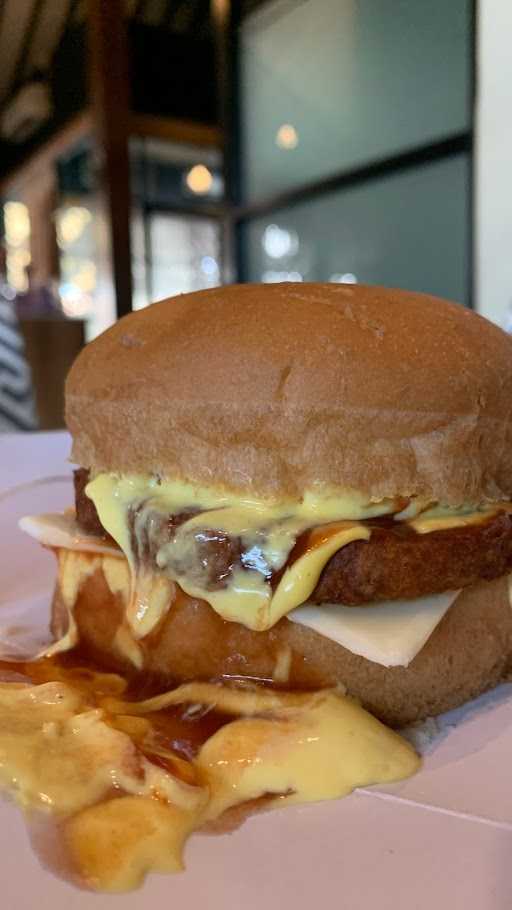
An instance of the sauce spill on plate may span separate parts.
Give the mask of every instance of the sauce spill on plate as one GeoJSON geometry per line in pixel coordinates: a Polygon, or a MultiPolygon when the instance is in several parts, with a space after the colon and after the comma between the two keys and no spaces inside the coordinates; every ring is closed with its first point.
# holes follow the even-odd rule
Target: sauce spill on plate
{"type": "Polygon", "coordinates": [[[174,872],[183,869],[183,848],[193,830],[225,829],[256,808],[341,797],[359,786],[405,778],[416,771],[420,760],[409,745],[339,691],[286,692],[256,684],[232,685],[196,682],[147,696],[120,676],[85,666],[78,651],[26,663],[0,662],[0,783],[36,821],[34,839],[45,860],[78,883],[95,890],[115,892],[137,888],[149,871],[174,872]],[[50,825],[51,835],[40,836],[50,825]]]}

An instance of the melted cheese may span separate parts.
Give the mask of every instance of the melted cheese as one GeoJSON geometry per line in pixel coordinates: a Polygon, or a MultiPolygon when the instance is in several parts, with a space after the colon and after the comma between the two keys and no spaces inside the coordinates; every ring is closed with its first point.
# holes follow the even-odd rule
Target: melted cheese
{"type": "Polygon", "coordinates": [[[217,591],[211,591],[192,582],[187,574],[175,574],[175,579],[187,594],[207,601],[223,619],[237,622],[255,631],[268,630],[292,609],[306,600],[315,588],[322,570],[332,555],[343,546],[357,539],[367,540],[370,536],[368,528],[361,524],[346,522],[341,529],[307,552],[287,569],[274,592],[269,584],[260,573],[241,569],[234,572],[231,582],[224,588],[217,591]]]}
{"type": "MultiPolygon", "coordinates": [[[[335,552],[354,540],[367,540],[371,534],[361,520],[397,512],[399,500],[368,501],[361,493],[327,490],[321,487],[308,491],[300,501],[273,501],[244,498],[217,488],[202,488],[178,481],[162,481],[153,477],[100,474],[86,487],[87,495],[93,500],[103,525],[125,553],[133,571],[133,587],[126,620],[136,640],[150,633],[165,613],[164,590],[156,572],[149,577],[137,569],[131,538],[142,533],[151,534],[155,516],[178,515],[188,511],[192,515],[175,529],[171,541],[157,547],[156,564],[166,578],[176,582],[191,596],[206,600],[223,619],[240,623],[255,631],[267,630],[310,596],[325,565],[335,552]],[[198,549],[197,536],[209,529],[240,541],[244,558],[243,567],[235,568],[218,589],[214,589],[198,549]],[[325,536],[286,569],[275,591],[270,587],[270,576],[284,567],[298,536],[307,530],[333,521],[340,525],[335,535],[327,524],[325,536]],[[135,516],[133,534],[129,524],[129,515],[135,516]]],[[[493,504],[475,512],[472,508],[448,509],[415,499],[396,516],[421,534],[479,523],[488,519],[500,508],[510,508],[510,504],[493,504]]]]}
{"type": "Polygon", "coordinates": [[[78,633],[74,613],[74,608],[81,588],[87,578],[95,572],[97,568],[102,567],[103,562],[101,554],[93,554],[89,559],[85,560],[79,556],[79,551],[64,548],[57,551],[57,556],[59,564],[60,591],[62,603],[66,612],[66,623],[61,620],[62,626],[62,633],[58,639],[39,656],[50,656],[70,649],[76,645],[78,640],[78,633]]]}
{"type": "Polygon", "coordinates": [[[369,540],[371,531],[363,525],[346,522],[340,523],[335,533],[326,534],[315,541],[313,545],[286,570],[273,596],[271,611],[272,625],[280,618],[288,614],[294,607],[305,602],[315,588],[324,567],[330,558],[340,549],[355,540],[369,540]]]}
{"type": "MultiPolygon", "coordinates": [[[[126,524],[126,510],[134,503],[149,499],[161,504],[165,514],[177,514],[190,509],[209,511],[228,508],[239,510],[246,514],[241,522],[254,521],[249,515],[258,513],[264,518],[260,523],[270,524],[290,516],[302,519],[305,526],[312,526],[338,520],[361,520],[392,513],[397,509],[397,500],[391,499],[371,501],[363,494],[356,491],[335,491],[321,486],[306,492],[301,500],[266,500],[237,495],[217,487],[202,487],[182,481],[162,480],[150,475],[131,475],[99,474],[86,488],[86,495],[93,500],[100,515],[99,508],[110,518],[109,522],[115,530],[114,539],[124,535],[126,524]]],[[[127,547],[130,543],[124,538],[124,543],[127,547]]]]}
{"type": "Polygon", "coordinates": [[[419,598],[411,601],[396,601],[360,607],[348,607],[334,604],[318,606],[305,604],[288,614],[288,619],[305,626],[341,645],[353,653],[386,667],[399,666],[407,667],[421,650],[460,592],[456,591],[419,598]]]}
{"type": "MultiPolygon", "coordinates": [[[[86,551],[106,557],[101,564],[111,591],[122,596],[125,606],[125,618],[117,632],[114,644],[118,652],[140,669],[144,656],[138,643],[164,618],[174,598],[174,580],[191,596],[205,600],[226,620],[236,621],[256,631],[270,629],[281,617],[295,612],[290,617],[369,659],[387,666],[407,665],[419,651],[445,613],[450,594],[406,604],[379,605],[378,612],[364,608],[298,606],[306,603],[327,561],[338,550],[353,540],[370,538],[370,530],[354,519],[316,528],[306,552],[286,569],[274,592],[260,569],[262,565],[275,571],[283,567],[299,533],[314,520],[331,518],[343,510],[356,517],[388,512],[397,505],[391,501],[365,504],[362,497],[335,498],[308,494],[301,503],[265,503],[253,500],[235,501],[219,490],[199,490],[187,484],[161,484],[147,478],[117,478],[112,475],[101,475],[87,487],[95,500],[103,525],[126,549],[132,576],[127,573],[122,551],[80,531],[71,515],[22,518],[19,526],[47,546],[59,547],[59,558],[68,561],[60,576],[65,578],[64,600],[68,613],[68,631],[46,654],[68,649],[76,643],[73,609],[80,586],[85,579],[83,564],[66,556],[66,551],[86,551]],[[255,568],[235,568],[226,587],[213,591],[204,585],[194,569],[199,557],[193,546],[194,534],[208,526],[240,539],[246,552],[250,551],[255,568]],[[136,506],[143,527],[153,512],[164,515],[220,504],[224,506],[193,515],[179,527],[172,543],[161,546],[155,557],[160,568],[135,571],[128,526],[128,510],[136,506]]],[[[396,516],[421,534],[482,523],[502,509],[510,511],[511,503],[498,503],[473,512],[469,507],[453,510],[418,502],[396,516]]],[[[97,563],[87,565],[88,575],[95,570],[97,563]]]]}
{"type": "Polygon", "coordinates": [[[392,513],[397,507],[397,501],[367,502],[362,495],[354,493],[339,495],[320,490],[307,493],[301,501],[267,501],[237,497],[222,490],[200,488],[181,482],[160,482],[155,478],[101,474],[88,484],[86,491],[94,503],[103,526],[124,551],[134,573],[134,589],[127,619],[136,639],[148,634],[162,618],[162,604],[152,609],[147,587],[141,592],[142,574],[137,573],[128,516],[136,514],[135,535],[138,527],[149,528],[151,515],[165,515],[201,510],[175,529],[172,541],[160,547],[156,554],[156,563],[166,577],[176,582],[191,596],[206,600],[223,619],[238,622],[256,631],[269,629],[292,608],[305,601],[313,589],[324,566],[334,552],[353,540],[368,539],[370,531],[357,520],[392,513]],[[207,528],[238,538],[247,557],[243,568],[235,569],[223,588],[212,591],[208,576],[202,578],[194,535],[207,528]],[[311,527],[335,520],[346,522],[335,537],[331,536],[302,557],[286,573],[273,593],[268,576],[284,566],[298,536],[311,527]]]}
{"type": "Polygon", "coordinates": [[[197,762],[210,784],[212,795],[206,811],[208,819],[217,817],[233,804],[234,790],[241,801],[252,800],[264,794],[279,794],[279,805],[308,802],[345,796],[355,788],[386,779],[390,781],[407,776],[418,767],[417,761],[392,732],[369,714],[365,714],[357,703],[348,698],[324,691],[313,697],[307,709],[282,709],[273,719],[262,717],[238,720],[219,730],[201,749],[197,762]]]}
{"type": "Polygon", "coordinates": [[[458,528],[474,526],[486,522],[497,513],[496,509],[483,510],[484,511],[458,515],[422,515],[409,521],[408,523],[418,534],[424,534],[458,528]]]}
{"type": "MultiPolygon", "coordinates": [[[[75,549],[57,548],[56,552],[59,563],[59,575],[61,600],[67,615],[65,624],[61,619],[62,630],[59,639],[40,653],[38,657],[49,657],[74,647],[78,641],[78,633],[74,615],[74,609],[81,589],[86,580],[99,570],[103,571],[107,583],[112,593],[122,595],[126,608],[130,598],[130,575],[125,558],[120,558],[117,550],[115,556],[103,552],[91,553],[85,558],[80,550],[75,549]]],[[[141,666],[142,657],[141,652],[136,655],[137,646],[130,635],[130,641],[125,642],[126,646],[121,653],[129,659],[137,666],[141,666]]],[[[120,626],[118,634],[121,636],[126,623],[120,626]]]]}
{"type": "Polygon", "coordinates": [[[340,797],[359,786],[402,779],[416,772],[420,761],[411,746],[348,698],[334,691],[304,694],[281,693],[257,689],[245,691],[208,684],[189,684],[145,702],[126,701],[107,695],[124,689],[120,678],[88,675],[86,684],[65,680],[66,670],[55,667],[57,679],[36,686],[17,683],[0,683],[0,780],[22,806],[56,814],[70,859],[82,882],[97,890],[122,891],[138,886],[148,871],[171,872],[183,868],[182,853],[188,834],[235,806],[273,794],[279,805],[340,797]],[[153,742],[152,716],[170,706],[187,703],[214,707],[234,717],[205,742],[194,759],[187,761],[153,742]],[[160,758],[157,765],[150,760],[151,753],[160,758]]]}
{"type": "Polygon", "coordinates": [[[24,806],[51,810],[58,814],[74,813],[110,794],[113,788],[126,793],[147,796],[157,793],[183,807],[195,807],[198,802],[197,795],[180,781],[166,774],[136,751],[131,739],[105,722],[101,710],[91,708],[85,695],[64,682],[51,682],[37,686],[28,686],[10,683],[0,683],[0,779],[10,790],[14,789],[17,800],[24,806]]]}

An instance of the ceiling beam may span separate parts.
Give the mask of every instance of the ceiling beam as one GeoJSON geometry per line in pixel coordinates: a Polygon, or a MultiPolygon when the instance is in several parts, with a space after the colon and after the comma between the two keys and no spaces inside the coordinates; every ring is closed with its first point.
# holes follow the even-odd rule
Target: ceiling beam
{"type": "Polygon", "coordinates": [[[135,136],[160,139],[175,142],[207,147],[221,148],[222,132],[216,127],[188,120],[150,115],[138,114],[131,114],[129,122],[130,133],[135,136]]]}
{"type": "Polygon", "coordinates": [[[92,129],[92,118],[90,110],[86,109],[78,114],[63,127],[53,136],[45,142],[16,167],[0,179],[0,196],[17,192],[28,182],[33,179],[37,179],[38,173],[42,171],[49,165],[53,165],[71,148],[91,135],[92,129]]]}
{"type": "MultiPolygon", "coordinates": [[[[78,114],[49,139],[33,152],[12,171],[2,177],[0,181],[0,195],[6,195],[16,191],[28,181],[37,177],[38,171],[43,170],[50,164],[56,162],[78,143],[91,138],[94,128],[92,109],[88,108],[78,114]]],[[[222,144],[222,135],[219,128],[192,121],[136,114],[131,114],[129,118],[129,129],[130,135],[210,148],[220,148],[222,144]]]]}
{"type": "Polygon", "coordinates": [[[32,43],[44,6],[44,0],[34,0],[31,10],[27,26],[25,30],[22,42],[20,46],[16,63],[13,73],[13,80],[10,88],[7,93],[7,97],[12,96],[23,82],[25,77],[28,72],[28,62],[32,43]]]}

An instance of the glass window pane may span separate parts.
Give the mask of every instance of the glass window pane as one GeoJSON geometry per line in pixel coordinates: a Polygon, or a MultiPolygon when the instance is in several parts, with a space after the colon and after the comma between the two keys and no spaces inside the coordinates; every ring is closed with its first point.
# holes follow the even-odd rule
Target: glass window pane
{"type": "Polygon", "coordinates": [[[209,218],[161,213],[149,214],[147,237],[149,248],[145,256],[143,224],[141,219],[134,219],[132,272],[135,280],[134,308],[138,309],[152,302],[177,294],[217,286],[220,280],[220,231],[218,221],[209,218]]]}
{"type": "Polygon", "coordinates": [[[468,155],[462,155],[300,203],[249,223],[243,231],[249,281],[298,280],[354,281],[400,287],[432,293],[466,303],[469,296],[469,234],[468,187],[470,168],[468,155]]]}
{"type": "Polygon", "coordinates": [[[304,0],[275,0],[245,20],[241,33],[242,133],[246,196],[251,199],[298,185],[344,169],[464,130],[470,126],[471,0],[304,0]]]}

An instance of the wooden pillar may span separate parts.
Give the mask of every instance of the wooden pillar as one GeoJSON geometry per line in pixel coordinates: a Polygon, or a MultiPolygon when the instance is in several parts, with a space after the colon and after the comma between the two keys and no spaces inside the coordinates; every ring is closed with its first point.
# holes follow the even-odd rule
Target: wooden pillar
{"type": "Polygon", "coordinates": [[[21,197],[28,209],[31,228],[30,248],[31,256],[30,281],[32,288],[39,288],[43,287],[54,290],[59,280],[59,257],[56,232],[55,213],[58,198],[55,166],[51,164],[38,170],[37,176],[26,182],[21,191],[21,197]]]}
{"type": "Polygon", "coordinates": [[[238,46],[237,33],[240,20],[240,0],[210,0],[210,10],[214,36],[218,119],[221,130],[221,145],[223,157],[223,170],[226,210],[222,222],[222,258],[221,267],[223,283],[229,283],[240,278],[241,273],[239,244],[233,213],[234,208],[240,203],[239,170],[239,153],[238,140],[239,134],[238,111],[238,60],[237,56],[238,46]]]}
{"type": "Polygon", "coordinates": [[[110,261],[117,316],[122,316],[132,310],[131,250],[130,233],[131,201],[130,196],[129,131],[130,86],[129,81],[128,47],[123,0],[88,0],[88,23],[90,78],[90,90],[100,172],[101,206],[105,214],[110,251],[110,261]]]}

